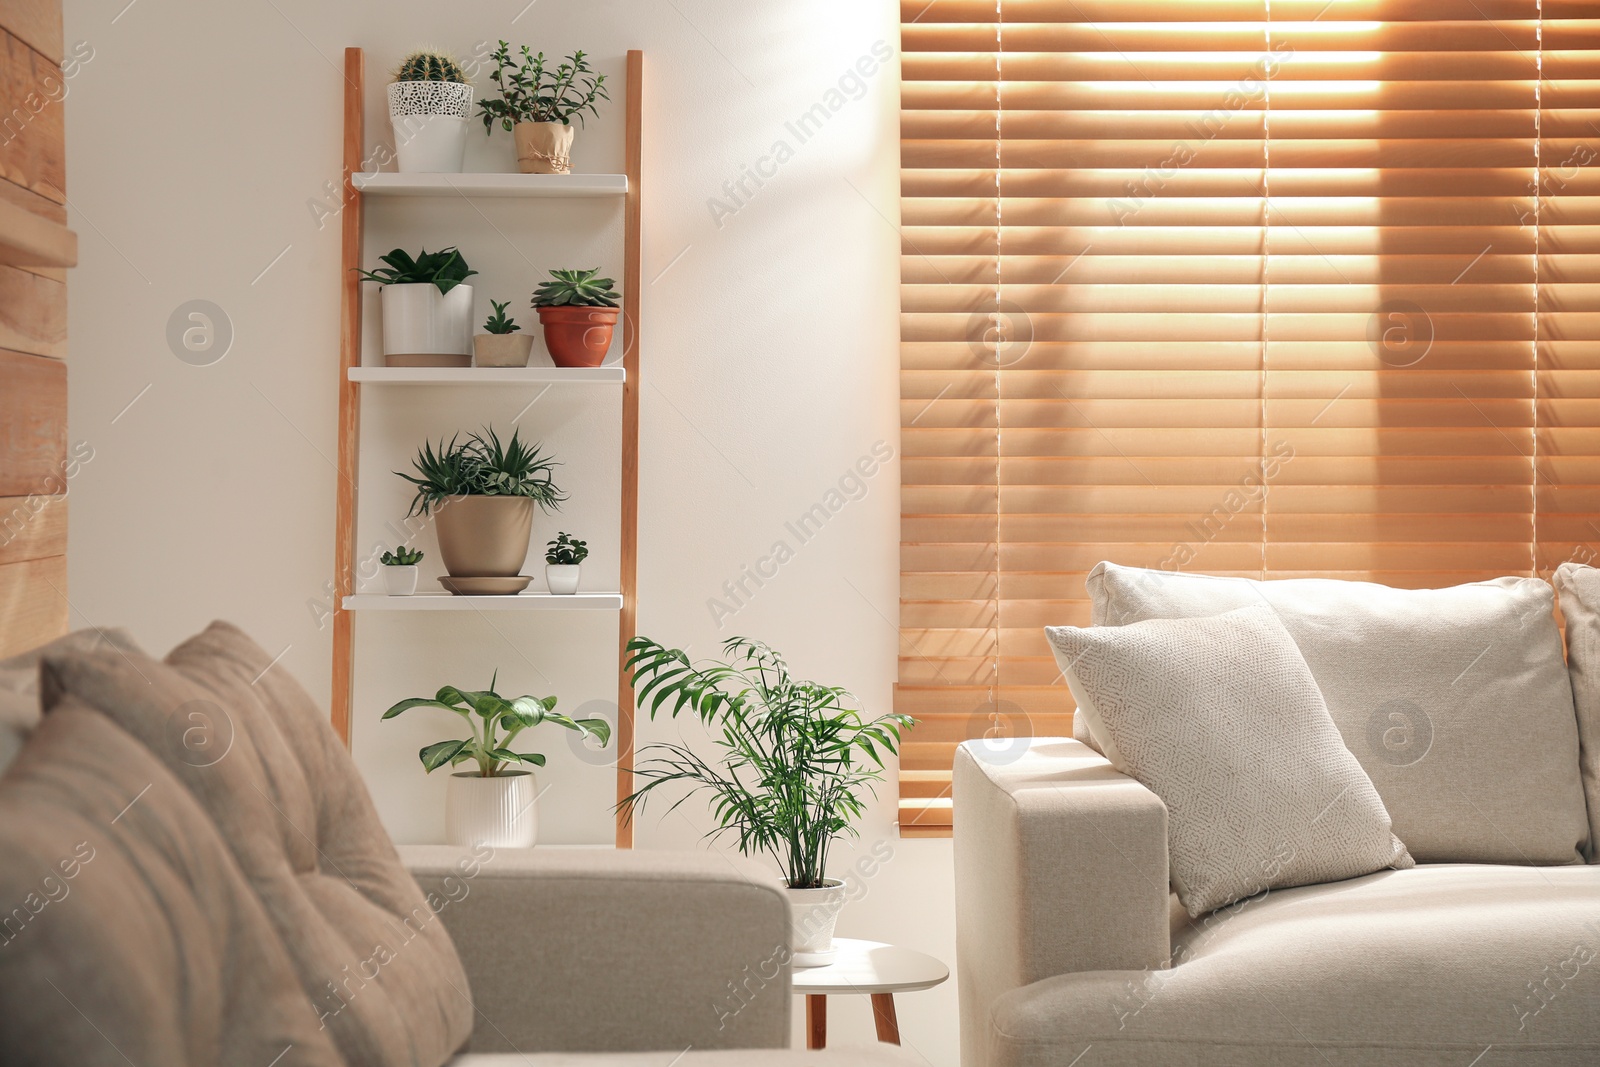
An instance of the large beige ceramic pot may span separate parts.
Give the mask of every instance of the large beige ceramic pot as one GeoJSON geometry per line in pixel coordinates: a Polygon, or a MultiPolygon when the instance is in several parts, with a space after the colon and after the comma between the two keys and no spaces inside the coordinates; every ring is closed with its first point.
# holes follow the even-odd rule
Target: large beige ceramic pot
{"type": "Polygon", "coordinates": [[[451,496],[438,508],[435,522],[441,557],[451,577],[512,577],[520,573],[529,550],[534,504],[532,498],[507,496],[451,496]]]}

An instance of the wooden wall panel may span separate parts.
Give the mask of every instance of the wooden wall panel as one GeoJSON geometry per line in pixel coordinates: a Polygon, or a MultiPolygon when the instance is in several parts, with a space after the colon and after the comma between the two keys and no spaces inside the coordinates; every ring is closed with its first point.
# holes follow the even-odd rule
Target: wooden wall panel
{"type": "Polygon", "coordinates": [[[48,59],[59,63],[65,55],[61,0],[0,0],[0,26],[48,59]]]}
{"type": "Polygon", "coordinates": [[[67,355],[67,288],[65,282],[17,268],[0,266],[0,347],[18,352],[61,359],[67,355]]]}
{"type": "Polygon", "coordinates": [[[67,631],[69,624],[66,559],[64,555],[0,566],[0,659],[22,652],[47,642],[67,631]]]}
{"type": "Polygon", "coordinates": [[[11,33],[0,29],[0,176],[60,204],[65,202],[64,109],[60,101],[64,89],[61,68],[11,33]]]}
{"type": "Polygon", "coordinates": [[[65,555],[67,539],[67,501],[65,496],[34,495],[25,497],[0,497],[0,566],[20,562],[65,555]]]}
{"type": "Polygon", "coordinates": [[[65,364],[60,360],[0,350],[0,498],[58,491],[67,448],[67,378],[65,364]]]}

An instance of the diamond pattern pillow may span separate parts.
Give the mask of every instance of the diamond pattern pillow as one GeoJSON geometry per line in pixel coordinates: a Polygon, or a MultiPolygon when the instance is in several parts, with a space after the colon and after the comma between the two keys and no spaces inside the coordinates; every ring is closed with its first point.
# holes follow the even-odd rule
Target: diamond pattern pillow
{"type": "Polygon", "coordinates": [[[1270,608],[1257,606],[1199,619],[1151,620],[1118,627],[1047,627],[1046,633],[1079,707],[1112,763],[1156,793],[1168,807],[1171,878],[1188,914],[1195,917],[1268,889],[1341,880],[1414,862],[1392,831],[1389,815],[1366,773],[1345,746],[1298,647],[1270,608]]]}

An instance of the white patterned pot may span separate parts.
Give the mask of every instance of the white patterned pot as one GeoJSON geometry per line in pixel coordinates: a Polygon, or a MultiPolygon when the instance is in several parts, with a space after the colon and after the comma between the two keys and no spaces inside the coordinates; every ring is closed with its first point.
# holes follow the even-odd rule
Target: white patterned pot
{"type": "Polygon", "coordinates": [[[821,966],[831,962],[834,956],[832,945],[837,918],[845,902],[845,892],[842,881],[827,879],[823,888],[799,888],[785,887],[784,891],[791,904],[793,965],[797,967],[821,966]]]}
{"type": "Polygon", "coordinates": [[[448,784],[446,800],[446,830],[448,844],[465,846],[484,845],[496,848],[530,848],[536,843],[538,831],[537,790],[534,774],[524,771],[508,771],[487,779],[474,771],[452,773],[448,784]]]}
{"type": "Polygon", "coordinates": [[[547,583],[550,593],[558,595],[575,595],[579,588],[581,565],[575,564],[565,565],[547,564],[545,568],[547,583]]]}
{"type": "Polygon", "coordinates": [[[386,284],[381,290],[382,336],[386,365],[393,367],[467,367],[472,363],[473,291],[471,284],[458,284],[443,295],[433,283],[386,284]]]}
{"type": "Polygon", "coordinates": [[[415,593],[418,582],[418,567],[414,565],[383,565],[382,570],[385,589],[387,594],[393,596],[409,596],[415,593]]]}
{"type": "Polygon", "coordinates": [[[470,84],[439,81],[403,81],[388,85],[388,102],[399,171],[410,173],[456,173],[462,170],[467,133],[473,99],[473,88],[470,84]]]}

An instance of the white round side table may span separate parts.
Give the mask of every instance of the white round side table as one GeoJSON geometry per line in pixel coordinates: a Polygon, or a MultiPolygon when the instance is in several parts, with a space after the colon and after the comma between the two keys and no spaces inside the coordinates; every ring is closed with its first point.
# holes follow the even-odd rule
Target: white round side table
{"type": "Polygon", "coordinates": [[[826,1048],[826,999],[829,994],[871,996],[878,1041],[899,1045],[900,1041],[893,993],[924,990],[943,983],[949,976],[948,968],[936,958],[914,950],[872,941],[836,937],[832,943],[837,954],[833,963],[820,967],[796,969],[792,972],[792,991],[806,996],[807,1049],[826,1048]]]}

